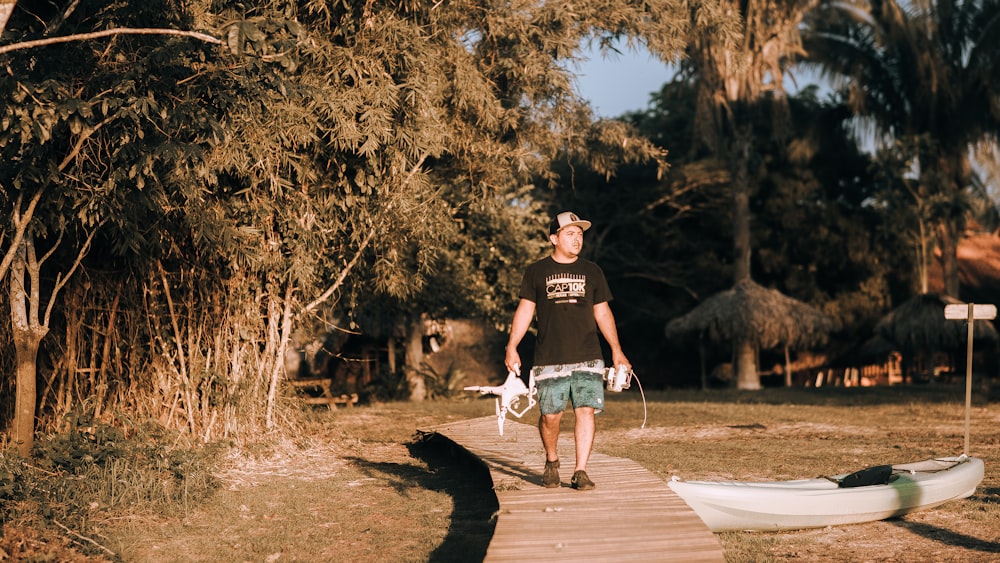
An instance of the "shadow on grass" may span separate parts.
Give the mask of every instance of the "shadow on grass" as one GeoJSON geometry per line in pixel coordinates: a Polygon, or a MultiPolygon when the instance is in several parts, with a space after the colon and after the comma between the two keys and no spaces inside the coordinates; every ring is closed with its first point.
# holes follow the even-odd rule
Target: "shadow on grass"
{"type": "MultiPolygon", "coordinates": [[[[899,519],[888,520],[898,527],[915,534],[937,542],[952,546],[985,553],[1000,554],[1000,543],[984,540],[952,530],[919,522],[913,522],[899,519]]],[[[982,489],[970,498],[971,501],[982,502],[996,502],[997,497],[1000,497],[1000,488],[990,487],[982,489]]]]}
{"type": "Polygon", "coordinates": [[[985,553],[1000,554],[1000,543],[988,541],[948,529],[919,522],[910,522],[903,520],[891,520],[895,525],[912,533],[949,546],[957,547],[985,553]]]}
{"type": "Polygon", "coordinates": [[[429,563],[442,563],[480,561],[484,559],[495,528],[494,516],[499,508],[488,469],[484,464],[450,441],[434,433],[406,444],[412,456],[425,462],[429,470],[414,465],[394,463],[376,462],[360,458],[350,458],[351,463],[358,467],[396,476],[401,487],[412,484],[430,490],[445,493],[453,499],[453,507],[450,525],[444,540],[428,557],[429,563]]]}
{"type": "Polygon", "coordinates": [[[488,468],[484,463],[450,441],[437,434],[431,434],[408,444],[411,454],[424,461],[435,475],[442,491],[450,495],[454,502],[451,523],[445,540],[429,557],[430,563],[442,563],[463,561],[481,561],[484,557],[495,530],[495,516],[499,507],[488,468]]]}

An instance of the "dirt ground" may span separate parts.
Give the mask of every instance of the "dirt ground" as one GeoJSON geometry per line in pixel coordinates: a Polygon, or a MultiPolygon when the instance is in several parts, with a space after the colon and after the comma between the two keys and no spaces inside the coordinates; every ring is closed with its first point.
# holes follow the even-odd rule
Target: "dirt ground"
{"type": "MultiPolygon", "coordinates": [[[[361,479],[353,479],[331,493],[344,498],[328,498],[325,502],[353,508],[357,511],[347,519],[364,519],[371,516],[366,506],[358,506],[355,497],[359,489],[377,488],[395,481],[402,466],[414,472],[410,477],[422,480],[421,486],[445,492],[447,496],[437,499],[442,513],[441,526],[448,531],[426,555],[399,552],[388,546],[379,556],[358,548],[347,561],[474,561],[483,559],[494,526],[490,519],[496,506],[487,477],[469,478],[474,466],[437,446],[396,443],[358,444],[348,455],[331,449],[324,450],[310,449],[232,469],[222,475],[230,491],[264,486],[268,480],[277,478],[301,480],[303,488],[317,479],[337,479],[350,466],[370,468],[361,479]],[[397,468],[386,472],[376,469],[397,468]]],[[[1000,561],[1000,545],[995,526],[984,526],[960,512],[942,509],[926,511],[887,521],[793,532],[750,534],[724,534],[720,536],[729,561],[912,562],[977,562],[1000,561]]],[[[404,512],[396,514],[381,512],[379,525],[391,530],[406,529],[413,518],[404,512]]],[[[733,428],[704,426],[696,431],[704,437],[733,433],[733,428]]],[[[1000,500],[1000,489],[986,488],[979,491],[979,495],[1000,500]]],[[[630,433],[609,433],[608,438],[619,442],[628,440],[630,433]]],[[[282,557],[276,555],[274,561],[304,560],[286,551],[282,557]]],[[[399,500],[414,503],[411,492],[401,493],[399,500]]],[[[651,428],[652,433],[667,433],[675,430],[651,428]]],[[[144,560],[162,560],[147,555],[140,556],[144,560]]],[[[399,537],[400,545],[408,545],[408,540],[399,537]]]]}
{"type": "MultiPolygon", "coordinates": [[[[492,534],[496,500],[491,490],[488,474],[482,467],[450,449],[398,437],[405,430],[387,431],[384,439],[350,440],[351,426],[343,426],[343,436],[324,436],[307,444],[288,444],[259,459],[234,459],[218,475],[223,484],[213,501],[180,518],[137,516],[130,523],[107,522],[101,535],[74,537],[71,533],[39,535],[35,531],[5,527],[0,544],[0,561],[140,562],[209,561],[360,561],[477,561],[483,559],[492,534]],[[83,545],[96,538],[115,555],[101,556],[89,545],[90,556],[81,555],[83,545]]],[[[1000,495],[997,479],[989,476],[974,497],[931,510],[881,522],[791,532],[719,535],[729,561],[892,562],[1000,562],[1000,522],[996,522],[1000,495]]],[[[685,441],[711,440],[757,430],[721,425],[682,429],[650,427],[642,433],[619,431],[603,435],[621,446],[680,431],[685,441]]],[[[786,431],[820,433],[850,431],[850,427],[804,429],[800,424],[786,431]]],[[[363,416],[351,424],[386,424],[363,416]]],[[[405,420],[406,428],[422,427],[423,421],[405,420]]]]}
{"type": "MultiPolygon", "coordinates": [[[[1000,541],[994,529],[984,528],[975,521],[949,510],[929,510],[897,519],[856,525],[778,533],[742,534],[724,534],[720,537],[724,547],[750,542],[758,552],[750,557],[726,553],[729,561],[801,561],[865,563],[908,562],[966,563],[1000,561],[1000,541]]],[[[466,508],[452,516],[465,520],[449,523],[454,528],[426,558],[418,557],[412,560],[443,561],[475,561],[483,558],[492,530],[491,515],[495,509],[488,481],[469,479],[467,471],[475,469],[435,446],[417,447],[401,444],[381,444],[361,449],[348,460],[333,451],[306,450],[280,459],[263,461],[257,466],[234,468],[224,475],[230,489],[261,486],[262,482],[279,475],[308,482],[321,477],[336,478],[336,468],[361,463],[374,467],[386,467],[411,464],[416,460],[427,468],[428,486],[446,488],[456,506],[466,508]],[[456,542],[458,536],[469,538],[471,533],[475,541],[456,542]]],[[[389,529],[406,528],[408,517],[400,515],[401,522],[382,521],[381,525],[389,529]]],[[[1000,500],[1000,490],[992,488],[979,491],[980,495],[1000,500]]],[[[732,432],[725,428],[701,428],[707,434],[732,432]]],[[[348,560],[365,562],[367,555],[361,552],[348,560]]],[[[327,500],[349,506],[351,501],[345,498],[327,500]]],[[[376,558],[371,560],[392,561],[410,560],[405,554],[400,559],[376,558]]],[[[386,477],[372,474],[373,486],[386,477]]],[[[354,517],[366,518],[362,508],[354,517]]],[[[626,440],[627,432],[613,438],[626,440]]],[[[344,497],[354,495],[350,490],[344,490],[344,497]]],[[[354,482],[354,490],[365,484],[354,482]]],[[[274,561],[290,560],[282,556],[274,561]]]]}

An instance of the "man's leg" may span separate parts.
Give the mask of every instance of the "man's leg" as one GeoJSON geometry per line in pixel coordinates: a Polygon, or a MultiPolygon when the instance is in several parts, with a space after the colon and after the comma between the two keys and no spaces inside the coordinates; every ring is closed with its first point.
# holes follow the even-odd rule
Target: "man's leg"
{"type": "Polygon", "coordinates": [[[563,413],[561,410],[559,413],[540,415],[538,425],[541,439],[546,456],[546,460],[552,462],[558,460],[558,455],[557,446],[561,420],[563,413]]]}
{"type": "Polygon", "coordinates": [[[557,449],[560,423],[562,416],[562,411],[554,414],[544,414],[540,416],[538,426],[546,457],[546,462],[542,477],[542,485],[548,488],[560,487],[558,452],[557,449]]]}
{"type": "Polygon", "coordinates": [[[578,407],[574,409],[576,419],[574,435],[575,439],[576,459],[576,464],[575,471],[585,471],[591,452],[596,432],[595,411],[594,407],[578,407]]]}

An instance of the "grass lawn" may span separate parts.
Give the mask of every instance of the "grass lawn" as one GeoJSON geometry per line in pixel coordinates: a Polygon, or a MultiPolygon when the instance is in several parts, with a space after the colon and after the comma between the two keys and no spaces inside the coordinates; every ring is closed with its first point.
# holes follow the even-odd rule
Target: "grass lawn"
{"type": "MultiPolygon", "coordinates": [[[[231,455],[217,473],[222,485],[206,502],[167,517],[141,510],[96,511],[84,536],[121,561],[361,561],[481,561],[490,540],[496,503],[486,470],[463,456],[417,441],[414,430],[437,424],[493,414],[493,400],[468,397],[449,401],[375,404],[331,411],[321,408],[304,408],[296,435],[231,455]]],[[[642,429],[643,405],[636,389],[608,396],[608,410],[598,418],[597,452],[632,459],[667,480],[673,475],[695,479],[781,480],[847,472],[870,465],[904,462],[962,453],[964,438],[964,385],[929,385],[873,388],[767,389],[757,392],[717,391],[668,391],[647,393],[647,423],[642,429]]],[[[1000,561],[1000,478],[995,469],[1000,461],[1000,408],[977,397],[973,402],[970,454],[986,461],[986,477],[973,497],[893,520],[830,528],[774,533],[720,533],[727,561],[918,561],[1000,561]]],[[[538,413],[532,409],[521,422],[533,423],[538,413]]],[[[94,561],[104,560],[90,546],[94,561]]],[[[572,415],[563,420],[570,431],[572,415]]]]}

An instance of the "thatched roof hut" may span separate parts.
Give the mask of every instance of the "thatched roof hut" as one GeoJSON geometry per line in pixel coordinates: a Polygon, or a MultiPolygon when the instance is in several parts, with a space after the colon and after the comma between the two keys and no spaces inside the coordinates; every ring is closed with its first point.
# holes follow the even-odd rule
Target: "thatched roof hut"
{"type": "Polygon", "coordinates": [[[827,365],[838,368],[853,367],[885,363],[893,352],[899,351],[895,345],[880,335],[876,334],[860,345],[853,347],[829,361],[827,365]]]}
{"type": "MultiPolygon", "coordinates": [[[[907,353],[930,350],[954,350],[966,346],[968,329],[965,321],[948,320],[944,318],[944,309],[946,305],[963,303],[947,295],[928,293],[911,298],[882,318],[875,328],[876,334],[891,342],[902,352],[907,353]]],[[[973,339],[996,342],[998,337],[994,324],[988,321],[978,321],[974,323],[973,339]]]]}
{"type": "Polygon", "coordinates": [[[782,346],[794,348],[816,346],[825,343],[833,324],[830,318],[810,305],[789,297],[776,290],[766,288],[750,280],[744,280],[734,286],[707,299],[688,313],[669,322],[665,328],[668,339],[694,333],[714,341],[731,341],[736,337],[749,337],[752,344],[765,349],[770,349],[782,346]]]}
{"type": "MultiPolygon", "coordinates": [[[[684,316],[674,319],[667,324],[666,334],[669,339],[692,333],[716,342],[724,341],[733,342],[743,339],[755,347],[769,349],[783,346],[785,350],[785,384],[791,386],[791,366],[789,348],[817,346],[824,343],[833,327],[832,320],[820,311],[802,302],[789,297],[775,290],[763,287],[748,279],[739,282],[731,288],[710,297],[684,316]]],[[[707,388],[707,378],[703,352],[699,345],[699,352],[702,357],[701,375],[703,388],[707,388]]],[[[755,368],[752,377],[757,377],[755,368]]]]}

